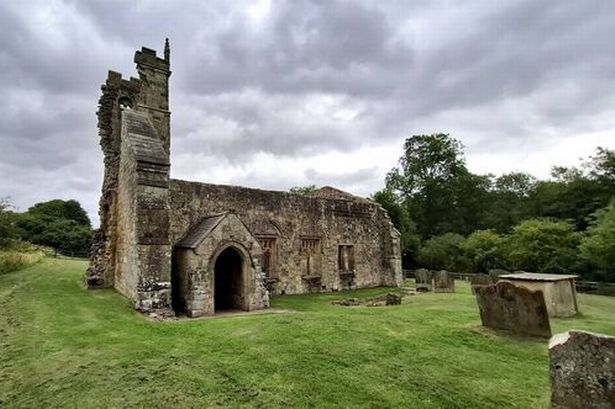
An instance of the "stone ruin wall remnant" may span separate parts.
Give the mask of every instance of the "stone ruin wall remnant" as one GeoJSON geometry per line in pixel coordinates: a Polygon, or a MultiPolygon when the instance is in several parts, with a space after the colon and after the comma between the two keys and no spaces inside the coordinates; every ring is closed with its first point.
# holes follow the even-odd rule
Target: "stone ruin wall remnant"
{"type": "Polygon", "coordinates": [[[398,286],[402,284],[400,237],[383,208],[373,201],[348,194],[332,188],[323,188],[314,196],[175,180],[170,179],[170,121],[169,102],[170,53],[167,41],[163,58],[158,57],[155,51],[144,47],[133,56],[139,78],[123,79],[119,73],[110,70],[99,100],[98,119],[98,133],[104,157],[104,173],[101,197],[99,204],[100,228],[96,234],[85,279],[89,288],[114,287],[133,301],[137,309],[148,311],[172,306],[172,259],[175,245],[203,218],[219,212],[236,213],[265,248],[276,240],[277,252],[274,265],[268,273],[266,287],[272,294],[312,292],[385,285],[398,286]]]}

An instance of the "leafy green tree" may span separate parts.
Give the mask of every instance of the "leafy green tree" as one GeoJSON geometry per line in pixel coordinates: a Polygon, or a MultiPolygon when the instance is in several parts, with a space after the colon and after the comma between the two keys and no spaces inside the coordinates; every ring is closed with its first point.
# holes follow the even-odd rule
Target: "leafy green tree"
{"type": "Polygon", "coordinates": [[[16,224],[20,231],[21,238],[32,243],[50,247],[65,254],[83,256],[87,255],[91,244],[92,232],[89,219],[79,203],[74,200],[53,200],[46,202],[35,204],[27,212],[20,214],[16,224]]]}
{"type": "Polygon", "coordinates": [[[19,231],[15,226],[15,221],[16,217],[14,212],[10,211],[13,207],[9,199],[7,198],[0,198],[0,248],[6,247],[10,245],[13,241],[17,239],[19,231]]]}
{"type": "Polygon", "coordinates": [[[463,250],[464,237],[458,234],[452,233],[447,233],[442,235],[436,236],[429,239],[425,242],[418,252],[417,258],[419,266],[431,269],[438,270],[442,269],[450,271],[460,271],[465,272],[469,270],[470,266],[470,262],[465,256],[463,250]]]}
{"type": "Polygon", "coordinates": [[[488,210],[484,214],[483,225],[498,232],[503,233],[508,232],[511,228],[522,220],[532,216],[531,210],[529,206],[529,198],[537,181],[534,177],[526,173],[516,172],[512,172],[507,174],[502,175],[495,179],[488,198],[489,206],[488,210]]]}
{"type": "Polygon", "coordinates": [[[404,144],[404,152],[399,161],[399,165],[388,172],[386,180],[386,189],[397,193],[410,215],[417,225],[417,230],[421,237],[425,239],[435,235],[451,232],[466,234],[481,226],[482,215],[487,207],[488,188],[491,182],[490,177],[473,175],[466,169],[462,143],[446,134],[441,133],[429,135],[415,135],[407,138],[404,144]]]}
{"type": "Polygon", "coordinates": [[[56,199],[50,201],[38,203],[28,209],[28,213],[32,215],[45,216],[56,218],[71,220],[75,221],[77,224],[85,226],[91,226],[91,223],[85,211],[76,200],[69,200],[65,201],[60,199],[56,199]]]}
{"type": "Polygon", "coordinates": [[[401,236],[402,263],[404,268],[412,268],[415,264],[416,253],[420,245],[420,239],[416,231],[416,226],[412,221],[405,206],[401,203],[399,198],[394,192],[385,189],[374,194],[371,198],[380,204],[387,212],[395,228],[400,232],[401,236]]]}
{"type": "Polygon", "coordinates": [[[513,228],[512,232],[504,242],[504,249],[508,263],[513,269],[517,269],[541,273],[568,273],[573,272],[578,253],[577,247],[580,242],[581,234],[575,231],[573,226],[569,221],[546,219],[530,219],[521,222],[513,228]]]}
{"type": "Polygon", "coordinates": [[[490,269],[497,268],[506,268],[506,262],[503,253],[504,238],[492,230],[477,230],[468,236],[460,246],[466,258],[469,260],[472,272],[486,272],[490,269]]]}
{"type": "Polygon", "coordinates": [[[615,200],[609,206],[597,212],[595,221],[588,230],[587,236],[583,238],[580,247],[581,254],[594,265],[597,267],[597,276],[605,281],[615,282],[615,200]]]}
{"type": "Polygon", "coordinates": [[[533,214],[537,217],[548,217],[572,220],[578,230],[586,230],[591,220],[591,216],[595,211],[608,205],[615,193],[615,151],[598,147],[595,155],[591,157],[582,164],[581,168],[555,166],[552,171],[552,180],[536,183],[530,198],[533,214]]]}
{"type": "Polygon", "coordinates": [[[317,189],[316,185],[311,184],[313,185],[301,186],[296,186],[289,189],[290,193],[300,194],[301,195],[308,196],[312,195],[317,192],[318,188],[317,189]]]}

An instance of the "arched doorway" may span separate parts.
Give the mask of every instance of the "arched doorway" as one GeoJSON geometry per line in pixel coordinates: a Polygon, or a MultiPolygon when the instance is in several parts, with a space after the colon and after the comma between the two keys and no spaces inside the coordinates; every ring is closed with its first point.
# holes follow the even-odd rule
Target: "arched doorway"
{"type": "Polygon", "coordinates": [[[244,309],[243,278],[243,259],[240,253],[232,247],[228,247],[218,255],[215,263],[214,274],[214,308],[215,312],[227,310],[233,310],[244,309]]]}

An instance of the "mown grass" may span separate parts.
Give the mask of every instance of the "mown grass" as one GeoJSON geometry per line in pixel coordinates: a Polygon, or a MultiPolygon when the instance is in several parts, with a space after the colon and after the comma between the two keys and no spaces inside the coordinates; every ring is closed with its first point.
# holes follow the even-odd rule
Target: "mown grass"
{"type": "MultiPolygon", "coordinates": [[[[475,303],[468,286],[458,282],[457,294],[429,294],[406,298],[401,306],[374,308],[332,306],[331,300],[382,294],[386,288],[324,295],[286,296],[273,299],[273,307],[290,311],[286,313],[155,323],[134,312],[127,301],[112,290],[87,291],[80,285],[86,262],[45,258],[44,263],[0,277],[0,407],[290,407],[529,408],[549,407],[547,340],[518,338],[482,329],[475,303]]],[[[579,295],[582,316],[551,322],[555,332],[576,327],[615,335],[615,298],[579,295]]]]}

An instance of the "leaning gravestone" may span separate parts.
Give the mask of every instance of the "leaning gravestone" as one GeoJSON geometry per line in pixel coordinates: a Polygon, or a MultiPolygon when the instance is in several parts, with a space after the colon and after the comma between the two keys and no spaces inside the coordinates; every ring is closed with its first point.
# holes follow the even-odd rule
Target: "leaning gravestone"
{"type": "Polygon", "coordinates": [[[549,345],[551,392],[551,403],[553,409],[579,409],[584,408],[611,409],[615,408],[615,337],[580,331],[570,331],[552,336],[549,345]]]}
{"type": "Polygon", "coordinates": [[[432,273],[426,269],[417,269],[415,272],[415,286],[417,291],[432,291],[432,273]]]}
{"type": "Polygon", "coordinates": [[[446,271],[442,270],[435,273],[433,278],[434,284],[434,292],[439,293],[454,293],[455,291],[454,282],[454,278],[446,271]]]}
{"type": "Polygon", "coordinates": [[[473,286],[478,285],[490,285],[494,283],[495,282],[492,278],[492,277],[487,274],[476,274],[471,277],[470,282],[472,286],[472,294],[473,292],[474,294],[474,288],[473,286]]]}
{"type": "Polygon", "coordinates": [[[549,318],[543,294],[541,291],[532,291],[523,287],[517,287],[509,282],[501,281],[495,284],[473,286],[477,301],[483,326],[514,331],[524,334],[546,337],[551,337],[549,318]]]}
{"type": "Polygon", "coordinates": [[[486,274],[476,274],[471,277],[470,281],[472,285],[490,285],[495,283],[495,282],[490,275],[486,274]]]}

